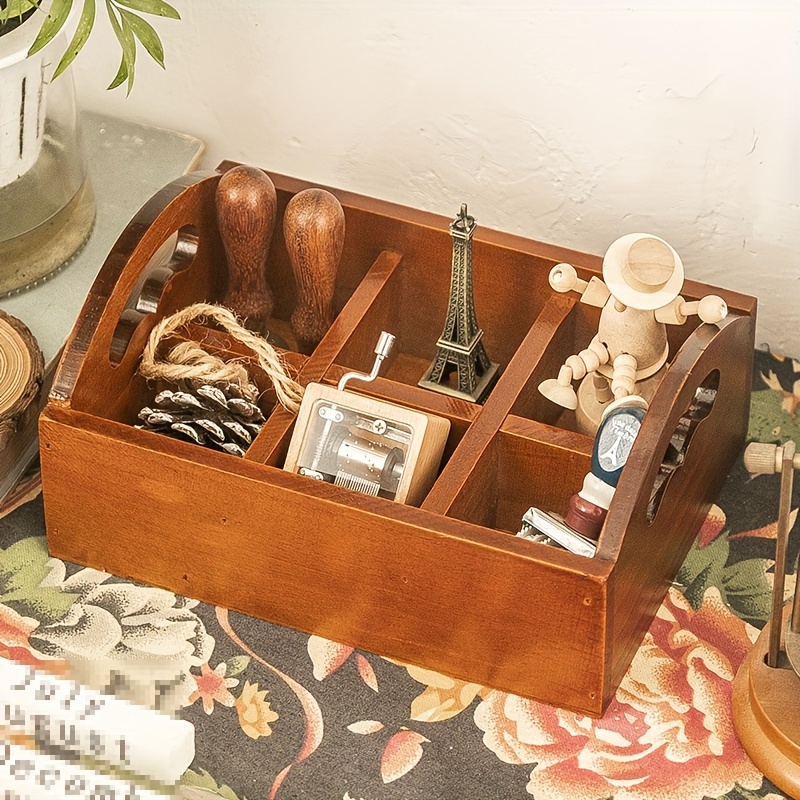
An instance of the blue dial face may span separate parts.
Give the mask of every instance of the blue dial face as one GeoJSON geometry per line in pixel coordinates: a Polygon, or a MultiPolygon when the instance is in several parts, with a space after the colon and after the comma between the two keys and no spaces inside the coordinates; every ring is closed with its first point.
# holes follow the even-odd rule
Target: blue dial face
{"type": "Polygon", "coordinates": [[[639,408],[624,408],[610,414],[602,423],[594,447],[592,471],[599,478],[609,484],[616,486],[619,474],[627,461],[640,428],[644,410],[639,408]]]}

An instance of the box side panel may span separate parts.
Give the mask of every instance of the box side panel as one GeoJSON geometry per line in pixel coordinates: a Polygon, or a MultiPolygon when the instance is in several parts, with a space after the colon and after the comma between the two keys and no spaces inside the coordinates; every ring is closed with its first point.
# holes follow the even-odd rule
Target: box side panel
{"type": "Polygon", "coordinates": [[[439,518],[422,510],[380,502],[398,511],[394,519],[348,504],[351,493],[340,489],[341,503],[303,490],[308,480],[263,465],[245,464],[224,455],[212,460],[214,467],[65,422],[72,412],[54,410],[57,420],[46,414],[41,421],[42,467],[48,540],[52,555],[147,583],[477,683],[595,715],[601,713],[605,650],[605,582],[601,577],[521,555],[512,537],[507,550],[454,535],[461,522],[442,519],[443,530],[431,530],[439,518]],[[217,466],[232,460],[239,472],[226,472],[217,466]]]}
{"type": "Polygon", "coordinates": [[[601,549],[618,549],[610,582],[609,667],[606,700],[610,701],[660,606],[743,444],[747,429],[750,396],[755,318],[746,316],[728,319],[722,330],[715,334],[710,326],[703,326],[678,354],[651,405],[639,438],[654,438],[639,449],[639,439],[622,476],[601,539],[601,549]],[[708,386],[717,388],[710,407],[708,386]]]}

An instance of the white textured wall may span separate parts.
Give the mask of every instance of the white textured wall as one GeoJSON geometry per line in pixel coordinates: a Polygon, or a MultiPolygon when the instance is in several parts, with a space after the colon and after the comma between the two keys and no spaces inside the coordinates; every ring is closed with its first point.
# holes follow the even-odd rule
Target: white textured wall
{"type": "Polygon", "coordinates": [[[167,55],[166,74],[140,56],[136,85],[128,100],[122,90],[105,93],[120,57],[110,32],[94,37],[74,67],[83,106],[194,134],[208,142],[207,167],[227,157],[257,164],[271,170],[452,215],[465,200],[481,224],[600,254],[620,234],[639,229],[668,239],[682,256],[689,276],[760,297],[759,343],[800,356],[800,0],[617,2],[449,0],[174,0],[184,19],[159,23],[167,55]]]}

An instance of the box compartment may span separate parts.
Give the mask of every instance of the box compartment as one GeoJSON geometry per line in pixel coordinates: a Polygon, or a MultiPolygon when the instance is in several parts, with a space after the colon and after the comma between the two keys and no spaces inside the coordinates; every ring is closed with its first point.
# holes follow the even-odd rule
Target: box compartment
{"type": "MultiPolygon", "coordinates": [[[[601,274],[600,258],[480,228],[474,238],[476,307],[488,355],[502,367],[499,380],[482,406],[417,387],[443,328],[450,278],[451,245],[446,218],[333,189],[345,209],[346,241],[336,288],[336,320],[312,354],[287,354],[302,382],[336,383],[347,370],[370,371],[377,336],[383,328],[397,336],[396,352],[380,379],[353,390],[450,419],[451,431],[439,476],[418,509],[311,480],[281,470],[294,418],[265,395],[266,424],[243,459],[139,430],[129,424],[153,388],[134,375],[139,355],[153,325],[191,302],[219,300],[225,285],[225,262],[213,211],[218,175],[187,176],[156,195],[126,228],[102,268],[68,343],[39,429],[48,543],[52,554],[467,680],[597,716],[608,704],[743,442],[747,424],[756,304],[753,298],[719,290],[731,311],[720,327],[705,325],[672,331],[674,354],[629,459],[592,559],[514,537],[523,511],[535,504],[556,512],[579,486],[587,467],[592,440],[572,431],[570,420],[535,390],[590,339],[598,311],[549,290],[547,275],[556,262],[570,261],[584,279],[601,274]],[[154,276],[162,285],[132,314],[151,259],[176,232],[183,231],[186,254],[154,276]]],[[[275,323],[286,331],[296,296],[278,220],[268,263],[268,278],[276,298],[275,323]]],[[[290,197],[310,184],[274,174],[280,216],[290,197]]],[[[210,328],[202,335],[224,354],[238,348],[210,328]]],[[[687,281],[683,295],[695,299],[710,289],[687,281]]]]}

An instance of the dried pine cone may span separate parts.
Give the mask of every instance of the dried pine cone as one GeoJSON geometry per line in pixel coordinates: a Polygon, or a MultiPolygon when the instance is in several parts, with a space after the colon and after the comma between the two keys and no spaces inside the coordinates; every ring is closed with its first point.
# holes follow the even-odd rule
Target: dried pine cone
{"type": "Polygon", "coordinates": [[[135,426],[140,429],[149,430],[217,449],[241,457],[264,423],[264,417],[257,405],[244,397],[240,388],[233,384],[218,386],[206,385],[177,391],[164,390],[155,397],[154,407],[145,407],[137,414],[142,423],[135,426]]]}

